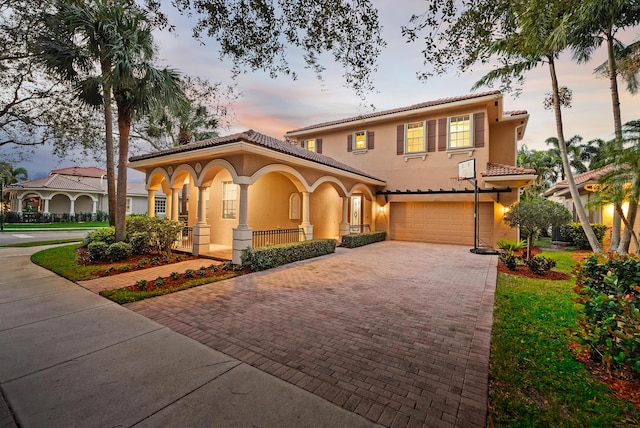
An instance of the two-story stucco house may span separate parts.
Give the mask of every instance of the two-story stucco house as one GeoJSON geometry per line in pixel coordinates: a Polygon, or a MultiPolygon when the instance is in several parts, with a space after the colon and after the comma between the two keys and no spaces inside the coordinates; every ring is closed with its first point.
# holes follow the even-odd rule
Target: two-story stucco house
{"type": "Polygon", "coordinates": [[[390,239],[471,245],[481,242],[492,245],[499,239],[517,237],[517,232],[502,223],[505,210],[519,198],[520,188],[531,183],[535,177],[534,171],[515,167],[517,143],[524,135],[528,118],[527,111],[504,112],[500,91],[438,100],[309,126],[287,132],[283,141],[252,131],[203,141],[131,158],[129,166],[145,173],[151,208],[155,191],[162,190],[167,196],[167,212],[176,219],[178,192],[187,183],[189,187],[189,225],[193,226],[195,254],[206,254],[212,245],[233,247],[233,262],[239,262],[241,250],[253,244],[256,235],[265,231],[301,230],[305,238],[337,238],[352,231],[386,230],[390,239]],[[461,161],[466,167],[475,162],[476,181],[457,181],[461,161]],[[478,222],[473,221],[476,208],[478,222]]]}

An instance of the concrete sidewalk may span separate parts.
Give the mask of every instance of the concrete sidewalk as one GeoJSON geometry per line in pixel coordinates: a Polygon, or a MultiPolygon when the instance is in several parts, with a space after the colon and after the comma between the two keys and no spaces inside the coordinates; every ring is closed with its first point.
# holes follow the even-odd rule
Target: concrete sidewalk
{"type": "Polygon", "coordinates": [[[47,427],[92,426],[186,426],[335,427],[339,426],[358,427],[372,426],[371,422],[310,393],[199,343],[101,297],[29,262],[30,254],[41,249],[37,248],[0,248],[0,378],[0,389],[6,401],[0,398],[0,426],[47,427]]]}

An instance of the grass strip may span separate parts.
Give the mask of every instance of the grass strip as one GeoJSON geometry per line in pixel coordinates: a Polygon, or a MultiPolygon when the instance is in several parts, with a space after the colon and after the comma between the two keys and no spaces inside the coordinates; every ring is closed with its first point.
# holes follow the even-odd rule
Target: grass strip
{"type": "Polygon", "coordinates": [[[163,289],[158,289],[151,291],[134,291],[123,288],[111,290],[102,290],[99,294],[119,304],[123,304],[130,303],[152,297],[159,296],[187,289],[232,278],[239,275],[235,273],[231,273],[229,274],[213,277],[200,278],[188,281],[179,286],[163,289]]]}
{"type": "MultiPolygon", "coordinates": [[[[491,347],[489,409],[490,423],[496,426],[529,427],[540,426],[568,427],[583,426],[637,426],[640,421],[640,413],[629,401],[615,398],[610,388],[597,380],[582,364],[575,360],[569,350],[571,338],[570,330],[577,328],[576,315],[573,302],[575,279],[563,281],[551,281],[499,273],[496,293],[491,347]]],[[[559,252],[544,252],[543,256],[553,258],[557,263],[556,270],[570,272],[574,263],[571,253],[559,252]]]]}
{"type": "Polygon", "coordinates": [[[90,280],[95,272],[102,272],[111,268],[115,271],[119,271],[121,267],[129,263],[114,263],[106,265],[92,266],[88,266],[82,265],[77,262],[77,257],[76,250],[81,244],[62,246],[46,249],[33,254],[31,257],[31,262],[52,271],[61,276],[75,282],[85,280],[90,280]]]}
{"type": "Polygon", "coordinates": [[[20,248],[40,246],[59,244],[81,242],[84,238],[64,238],[66,239],[47,240],[43,241],[31,242],[23,242],[19,243],[7,244],[0,246],[1,247],[7,247],[20,248]]]}
{"type": "Polygon", "coordinates": [[[93,222],[87,222],[77,223],[73,222],[61,223],[4,223],[4,232],[14,232],[17,230],[44,229],[52,229],[83,230],[91,228],[100,228],[109,226],[109,222],[99,222],[95,221],[93,222]]]}

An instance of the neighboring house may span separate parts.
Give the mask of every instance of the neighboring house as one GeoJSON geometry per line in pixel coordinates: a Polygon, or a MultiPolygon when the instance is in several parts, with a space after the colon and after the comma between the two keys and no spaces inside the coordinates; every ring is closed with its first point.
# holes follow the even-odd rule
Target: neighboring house
{"type": "MultiPolygon", "coordinates": [[[[582,205],[586,207],[598,188],[598,183],[601,177],[614,170],[614,165],[611,164],[604,167],[574,176],[574,180],[579,191],[582,205]]],[[[564,205],[573,215],[574,221],[579,221],[576,213],[574,201],[571,195],[567,180],[565,179],[557,183],[543,194],[548,198],[564,205]]],[[[600,206],[588,208],[589,221],[592,223],[601,223],[612,227],[614,209],[613,204],[606,204],[600,206]]]]}
{"type": "Polygon", "coordinates": [[[131,158],[130,167],[145,173],[151,203],[157,190],[167,195],[168,216],[177,220],[179,191],[187,184],[189,188],[188,224],[193,227],[194,254],[206,254],[213,245],[233,247],[233,261],[238,264],[242,249],[252,245],[255,236],[263,231],[273,232],[301,229],[306,238],[337,238],[352,231],[385,230],[390,239],[474,245],[474,189],[470,181],[457,181],[461,161],[475,160],[478,186],[478,235],[482,242],[492,245],[499,239],[517,238],[517,231],[502,223],[505,209],[519,199],[521,187],[531,184],[536,177],[534,170],[515,167],[518,141],[523,137],[529,116],[526,111],[503,112],[503,97],[499,91],[434,101],[305,127],[288,132],[283,141],[252,131],[193,143],[131,158]]]}
{"type": "MultiPolygon", "coordinates": [[[[30,211],[53,215],[66,215],[75,216],[81,214],[95,214],[100,211],[108,213],[106,171],[96,167],[71,167],[53,170],[47,177],[16,183],[7,187],[10,197],[10,210],[19,213],[30,211]]],[[[143,183],[132,182],[127,184],[127,214],[148,213],[148,194],[143,183]]],[[[166,199],[162,193],[155,197],[155,212],[159,215],[164,215],[165,211],[166,199]]]]}

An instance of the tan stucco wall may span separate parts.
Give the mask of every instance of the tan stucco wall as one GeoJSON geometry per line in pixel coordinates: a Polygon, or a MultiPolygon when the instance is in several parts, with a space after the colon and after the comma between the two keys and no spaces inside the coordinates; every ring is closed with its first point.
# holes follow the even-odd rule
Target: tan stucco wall
{"type": "Polygon", "coordinates": [[[297,228],[302,220],[289,220],[289,200],[291,193],[297,192],[297,190],[291,181],[286,177],[278,173],[269,173],[250,186],[248,191],[249,205],[248,225],[254,230],[265,230],[297,228]]]}
{"type": "Polygon", "coordinates": [[[208,223],[210,226],[210,242],[212,243],[231,246],[233,237],[232,233],[232,229],[237,227],[238,219],[222,219],[222,181],[232,181],[231,176],[226,170],[221,170],[215,177],[209,189],[208,218],[208,223]]]}
{"type": "Polygon", "coordinates": [[[310,197],[310,222],[314,227],[313,234],[315,239],[329,238],[338,239],[339,235],[339,225],[342,219],[342,200],[335,189],[329,183],[322,183],[310,197]]]}

